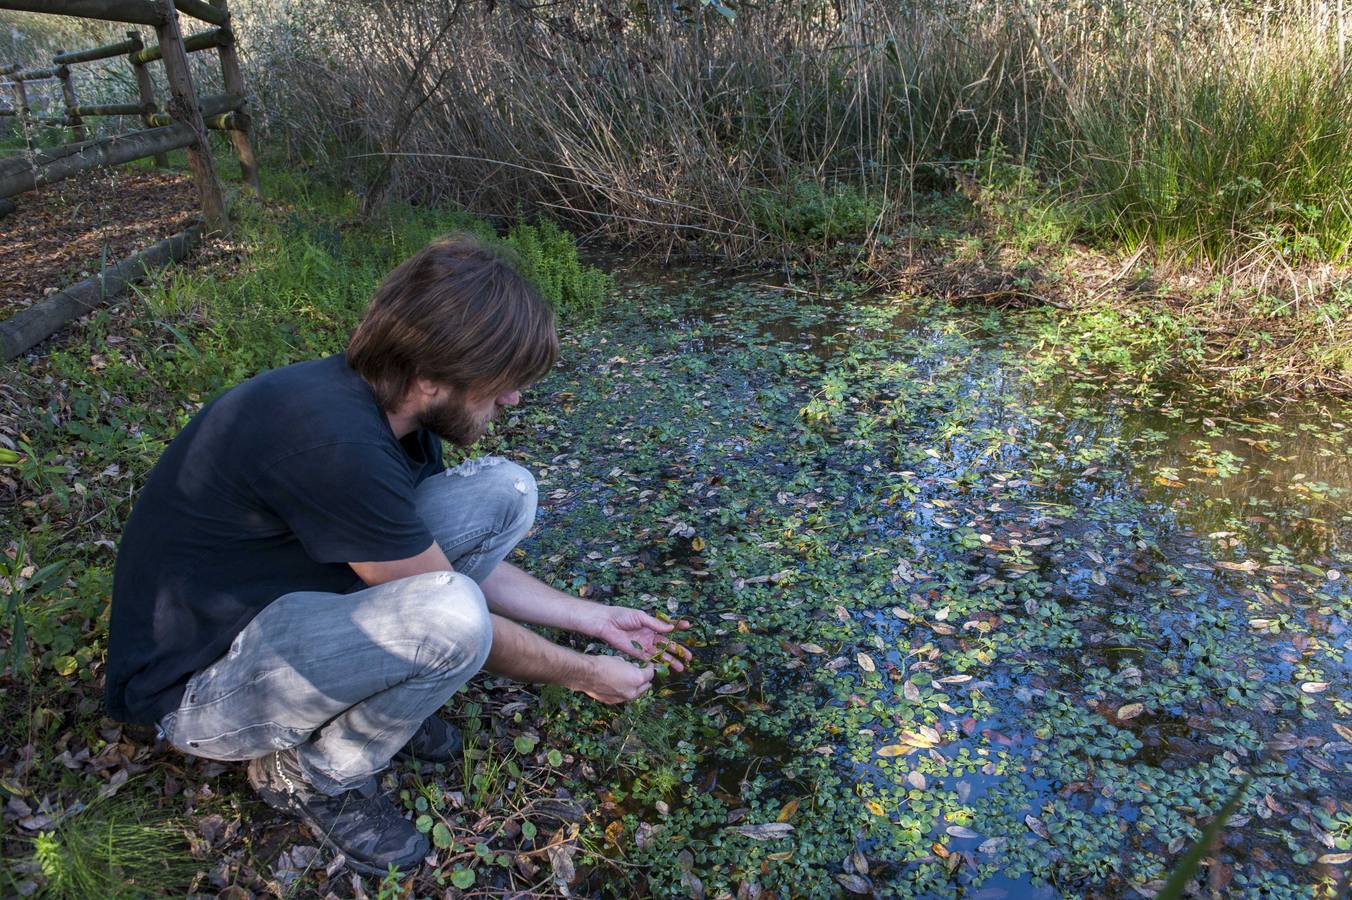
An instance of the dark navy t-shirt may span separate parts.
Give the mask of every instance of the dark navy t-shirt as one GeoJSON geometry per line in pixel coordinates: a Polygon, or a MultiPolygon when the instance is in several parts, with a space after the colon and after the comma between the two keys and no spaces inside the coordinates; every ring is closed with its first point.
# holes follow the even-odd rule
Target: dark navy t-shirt
{"type": "Polygon", "coordinates": [[[367,384],[340,355],[265,372],[225,392],[202,409],[167,448],[142,489],[124,533],[115,567],[106,680],[109,714],[127,722],[154,723],[179,705],[185,684],[194,673],[217,660],[258,612],[282,595],[301,590],[346,593],[363,586],[348,562],[403,559],[425,551],[434,541],[415,509],[414,487],[443,468],[439,439],[421,430],[397,439],[367,384]]]}

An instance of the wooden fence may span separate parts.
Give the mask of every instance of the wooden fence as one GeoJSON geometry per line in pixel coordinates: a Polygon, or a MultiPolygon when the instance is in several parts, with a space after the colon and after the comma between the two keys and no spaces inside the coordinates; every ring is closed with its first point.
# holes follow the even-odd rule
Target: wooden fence
{"type": "Polygon", "coordinates": [[[227,227],[224,199],[207,139],[207,129],[228,133],[247,185],[259,192],[258,168],[251,141],[244,86],[226,0],[0,0],[0,8],[154,26],[158,43],[147,47],[137,31],[128,31],[128,39],[101,47],[57,53],[49,67],[23,68],[16,64],[0,67],[0,86],[11,89],[14,106],[0,109],[0,115],[17,116],[24,126],[39,125],[69,127],[71,143],[49,150],[34,150],[22,156],[0,160],[0,214],[13,196],[91,169],[151,157],[164,166],[169,150],[186,149],[207,232],[222,231],[227,227]],[[69,66],[124,56],[134,71],[140,96],[134,101],[110,104],[80,105],[69,66]],[[216,49],[226,93],[198,97],[191,78],[187,53],[216,49]],[[32,115],[28,86],[44,83],[60,84],[65,115],[40,117],[32,115]],[[89,139],[86,120],[103,116],[139,117],[143,128],[125,134],[89,139]],[[168,104],[160,109],[147,65],[162,61],[169,89],[168,104]],[[214,27],[184,38],[179,23],[180,14],[202,20],[214,27]]]}

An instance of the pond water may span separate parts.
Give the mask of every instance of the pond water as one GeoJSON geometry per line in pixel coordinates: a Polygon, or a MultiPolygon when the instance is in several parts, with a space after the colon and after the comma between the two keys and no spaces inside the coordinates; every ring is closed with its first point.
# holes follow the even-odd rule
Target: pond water
{"type": "Polygon", "coordinates": [[[608,894],[829,896],[852,892],[893,896],[1018,897],[1151,895],[1247,776],[1243,801],[1197,877],[1205,893],[1280,896],[1330,895],[1352,867],[1352,423],[1348,407],[1314,400],[1295,407],[1229,406],[1195,391],[1143,386],[1050,362],[1018,316],[954,310],[891,297],[825,296],[783,284],[646,273],[628,278],[606,323],[567,337],[562,363],[501,429],[510,452],[526,457],[541,483],[539,525],[526,546],[526,568],[596,599],[640,604],[692,620],[696,664],[632,707],[608,712],[566,697],[556,704],[551,738],[584,762],[599,811],[592,844],[624,858],[590,888],[608,894]]]}

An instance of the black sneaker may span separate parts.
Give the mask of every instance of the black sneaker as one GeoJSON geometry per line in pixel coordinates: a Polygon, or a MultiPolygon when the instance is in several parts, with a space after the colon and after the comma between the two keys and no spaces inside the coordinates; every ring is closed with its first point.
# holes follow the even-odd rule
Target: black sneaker
{"type": "Polygon", "coordinates": [[[417,731],[397,756],[401,758],[433,763],[443,763],[451,761],[460,755],[462,748],[462,739],[459,729],[434,714],[424,720],[417,731]]]}
{"type": "Polygon", "coordinates": [[[268,805],[308,824],[345,856],[349,867],[363,874],[385,875],[392,864],[407,874],[416,869],[430,850],[426,837],[401,815],[392,802],[377,791],[374,777],[364,786],[333,797],[322,794],[305,781],[294,749],[285,749],[250,761],[247,770],[248,782],[268,805]]]}

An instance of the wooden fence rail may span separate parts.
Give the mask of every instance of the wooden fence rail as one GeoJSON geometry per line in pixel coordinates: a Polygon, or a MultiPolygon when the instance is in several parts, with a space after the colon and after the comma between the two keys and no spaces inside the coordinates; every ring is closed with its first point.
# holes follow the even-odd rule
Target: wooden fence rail
{"type": "Polygon", "coordinates": [[[68,126],[74,143],[38,153],[29,142],[29,155],[18,160],[0,160],[0,200],[102,165],[113,165],[148,157],[165,166],[169,150],[185,148],[208,232],[226,229],[223,197],[206,137],[208,129],[227,132],[247,183],[256,194],[260,187],[242,76],[235,49],[228,0],[0,0],[0,8],[99,19],[154,26],[158,43],[148,47],[134,30],[123,41],[82,50],[64,50],[53,57],[51,67],[24,69],[17,63],[0,68],[14,97],[13,107],[0,109],[0,116],[12,116],[26,122],[68,126]],[[139,102],[80,105],[71,76],[69,65],[124,56],[132,67],[138,86],[139,102]],[[197,98],[189,71],[187,53],[210,49],[218,51],[226,93],[197,98]],[[26,86],[47,79],[61,82],[65,115],[32,117],[26,86]],[[114,137],[86,141],[85,119],[103,116],[140,116],[145,129],[114,137]],[[147,64],[162,61],[170,95],[163,111],[159,110],[147,64]],[[180,13],[217,26],[184,38],[179,25],[180,13]]]}

